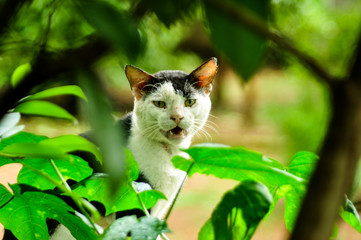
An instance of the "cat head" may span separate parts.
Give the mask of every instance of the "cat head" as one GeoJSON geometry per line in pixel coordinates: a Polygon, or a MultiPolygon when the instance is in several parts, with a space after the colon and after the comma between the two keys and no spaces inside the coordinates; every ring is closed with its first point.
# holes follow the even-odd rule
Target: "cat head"
{"type": "Polygon", "coordinates": [[[134,66],[127,65],[125,69],[126,75],[129,81],[135,100],[134,110],[135,116],[135,123],[138,129],[142,132],[144,136],[159,142],[185,147],[190,144],[191,138],[204,126],[211,108],[211,102],[209,96],[212,89],[212,82],[216,74],[218,68],[216,58],[212,58],[206,62],[189,74],[182,71],[174,70],[161,71],[154,74],[150,74],[134,66]]]}

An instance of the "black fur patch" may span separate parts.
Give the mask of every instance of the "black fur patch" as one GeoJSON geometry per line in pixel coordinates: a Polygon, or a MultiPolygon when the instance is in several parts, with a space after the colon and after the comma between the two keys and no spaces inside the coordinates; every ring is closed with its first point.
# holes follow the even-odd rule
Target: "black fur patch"
{"type": "Polygon", "coordinates": [[[189,74],[186,73],[182,71],[176,70],[168,70],[164,71],[157,72],[152,76],[156,77],[149,81],[147,85],[141,90],[146,93],[145,97],[150,93],[154,92],[160,84],[162,84],[166,82],[170,82],[176,91],[177,92],[181,92],[183,96],[187,98],[191,97],[192,93],[192,92],[189,91],[189,86],[191,83],[189,74]]]}

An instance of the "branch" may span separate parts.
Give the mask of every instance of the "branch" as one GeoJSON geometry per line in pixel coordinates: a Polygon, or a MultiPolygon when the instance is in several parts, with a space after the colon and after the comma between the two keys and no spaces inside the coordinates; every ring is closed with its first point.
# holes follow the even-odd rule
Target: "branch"
{"type": "Polygon", "coordinates": [[[62,74],[74,71],[82,67],[90,66],[108,51],[109,47],[105,43],[98,39],[90,39],[86,44],[76,49],[67,50],[67,51],[56,54],[45,52],[41,52],[33,62],[32,67],[32,71],[14,88],[8,84],[0,90],[0,119],[10,109],[22,98],[26,96],[33,87],[46,82],[55,77],[62,74]]]}
{"type": "Polygon", "coordinates": [[[323,69],[316,59],[295,47],[295,44],[288,39],[272,31],[267,27],[266,23],[253,13],[246,9],[234,3],[229,1],[209,0],[205,0],[206,3],[221,12],[222,12],[233,20],[247,27],[252,31],[260,35],[269,39],[284,49],[288,51],[298,58],[304,65],[308,67],[318,76],[322,79],[329,85],[331,85],[335,82],[342,80],[331,75],[323,69]]]}
{"type": "Polygon", "coordinates": [[[350,75],[350,79],[351,79],[360,83],[361,83],[361,29],[359,32],[359,37],[357,45],[354,52],[354,55],[351,61],[354,61],[349,65],[351,66],[350,75]]]}
{"type": "Polygon", "coordinates": [[[328,239],[332,232],[335,223],[338,217],[338,213],[341,205],[344,201],[344,194],[349,192],[353,184],[355,173],[361,152],[361,79],[361,72],[358,68],[361,62],[361,39],[358,44],[349,78],[343,81],[331,86],[330,91],[332,111],[332,115],[328,130],[320,154],[320,159],[318,164],[312,177],[295,226],[291,239],[294,240],[304,240],[302,239],[315,240],[328,239]]]}

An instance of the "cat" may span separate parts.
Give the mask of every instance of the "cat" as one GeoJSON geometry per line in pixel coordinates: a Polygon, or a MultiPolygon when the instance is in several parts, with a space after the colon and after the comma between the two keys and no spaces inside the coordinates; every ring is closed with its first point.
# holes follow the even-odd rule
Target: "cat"
{"type": "Polygon", "coordinates": [[[189,148],[193,136],[202,129],[206,122],[211,108],[211,102],[209,96],[212,89],[212,82],[218,70],[217,62],[216,58],[211,58],[199,67],[189,74],[178,70],[168,70],[158,72],[152,75],[136,67],[128,65],[125,68],[125,72],[130,84],[134,98],[134,111],[128,117],[131,123],[130,134],[127,147],[129,148],[139,165],[140,173],[153,188],[160,191],[165,194],[168,200],[160,200],[151,210],[151,215],[161,219],[164,218],[186,176],[186,173],[175,168],[171,162],[172,157],[183,153],[179,150],[189,148]]]}
{"type": "MultiPolygon", "coordinates": [[[[151,74],[134,66],[129,65],[125,66],[125,73],[130,85],[134,100],[134,110],[117,122],[123,129],[123,133],[127,134],[127,147],[132,153],[139,166],[140,174],[137,181],[148,183],[151,187],[165,194],[167,200],[160,200],[150,211],[152,216],[163,219],[169,210],[187,176],[185,172],[175,168],[170,160],[176,155],[185,155],[180,149],[188,148],[194,135],[203,128],[208,118],[211,108],[210,94],[212,89],[212,83],[218,70],[217,59],[211,58],[189,74],[178,70],[166,70],[151,74]]],[[[73,239],[69,231],[61,224],[55,230],[50,239],[73,239]]],[[[92,140],[91,134],[84,134],[83,137],[92,140]]],[[[99,169],[99,165],[91,167],[99,169]]]]}

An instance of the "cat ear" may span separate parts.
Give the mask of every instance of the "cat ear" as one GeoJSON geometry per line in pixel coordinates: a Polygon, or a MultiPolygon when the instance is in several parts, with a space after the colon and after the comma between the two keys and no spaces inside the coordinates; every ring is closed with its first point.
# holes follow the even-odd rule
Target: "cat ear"
{"type": "Polygon", "coordinates": [[[196,82],[196,86],[203,89],[208,95],[212,89],[212,82],[218,70],[217,59],[213,57],[204,63],[190,74],[192,79],[196,82]]]}
{"type": "Polygon", "coordinates": [[[149,82],[151,80],[155,78],[150,74],[136,67],[130,65],[126,65],[125,68],[125,73],[128,80],[130,84],[134,97],[138,100],[142,98],[143,95],[144,97],[144,93],[142,90],[149,82]]]}

